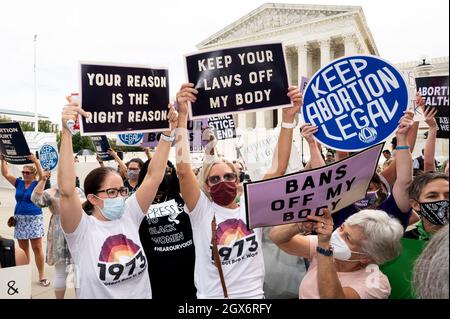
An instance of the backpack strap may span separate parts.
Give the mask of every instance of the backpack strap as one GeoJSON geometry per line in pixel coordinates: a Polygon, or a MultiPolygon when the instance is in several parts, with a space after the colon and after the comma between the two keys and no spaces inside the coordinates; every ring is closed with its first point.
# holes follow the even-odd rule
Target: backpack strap
{"type": "Polygon", "coordinates": [[[0,238],[0,264],[2,268],[12,267],[16,266],[15,257],[15,245],[14,240],[11,240],[0,238]]]}

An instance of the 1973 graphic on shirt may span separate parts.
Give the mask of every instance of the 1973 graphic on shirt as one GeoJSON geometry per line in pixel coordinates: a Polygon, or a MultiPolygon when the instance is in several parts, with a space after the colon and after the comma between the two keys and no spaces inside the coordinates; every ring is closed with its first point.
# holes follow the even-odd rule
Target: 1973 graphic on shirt
{"type": "MultiPolygon", "coordinates": [[[[249,230],[244,222],[239,219],[228,219],[218,225],[216,232],[218,247],[218,251],[223,265],[233,264],[247,258],[252,258],[257,255],[258,243],[256,239],[256,235],[253,230],[249,230]]],[[[213,256],[211,254],[211,260],[213,260],[213,256]]]]}
{"type": "Polygon", "coordinates": [[[106,285],[112,285],[135,277],[143,273],[146,268],[147,262],[142,250],[140,246],[139,246],[122,234],[119,234],[108,237],[105,241],[100,252],[98,265],[99,275],[99,279],[106,285]]]}

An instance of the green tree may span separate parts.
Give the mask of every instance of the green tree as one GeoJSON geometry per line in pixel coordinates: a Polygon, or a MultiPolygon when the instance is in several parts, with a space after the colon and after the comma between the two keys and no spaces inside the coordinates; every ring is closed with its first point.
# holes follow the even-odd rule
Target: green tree
{"type": "Polygon", "coordinates": [[[11,120],[11,119],[5,116],[0,116],[0,122],[10,122],[11,120]]]}
{"type": "Polygon", "coordinates": [[[27,122],[23,122],[21,123],[20,124],[20,125],[22,129],[22,131],[34,131],[34,127],[29,123],[27,122]]]}
{"type": "Polygon", "coordinates": [[[110,145],[112,149],[116,151],[129,152],[137,152],[142,151],[142,148],[139,146],[118,146],[117,143],[116,139],[108,139],[110,145]]]}
{"type": "Polygon", "coordinates": [[[39,132],[51,133],[53,132],[52,128],[52,124],[51,121],[45,120],[47,121],[39,120],[38,124],[38,128],[39,132]]]}
{"type": "Polygon", "coordinates": [[[77,153],[79,151],[83,149],[89,149],[95,152],[94,147],[91,140],[89,136],[81,136],[79,132],[72,136],[73,150],[73,152],[77,153]]]}

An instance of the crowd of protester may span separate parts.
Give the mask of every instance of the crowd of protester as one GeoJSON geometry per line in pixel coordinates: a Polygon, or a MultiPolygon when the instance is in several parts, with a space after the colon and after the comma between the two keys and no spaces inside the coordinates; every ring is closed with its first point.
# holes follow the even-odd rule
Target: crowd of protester
{"type": "MultiPolygon", "coordinates": [[[[435,158],[436,130],[435,111],[424,108],[424,100],[418,95],[416,103],[424,109],[425,121],[429,127],[428,137],[420,158],[412,159],[418,129],[409,110],[399,122],[392,150],[383,151],[384,162],[373,176],[364,198],[332,214],[327,209],[323,216],[308,216],[308,221],[271,227],[266,234],[262,228],[247,229],[243,183],[250,181],[243,159],[227,159],[219,155],[214,147],[207,150],[202,167],[192,168],[187,134],[188,104],[196,101],[197,91],[192,84],[184,84],[177,95],[178,110],[169,104],[169,131],[163,132],[154,155],[146,151],[147,162],[135,157],[125,164],[112,149],[110,154],[117,163],[117,170],[107,166],[98,158],[100,167],[91,171],[84,180],[83,190],[76,186],[76,172],[72,146],[72,136],[65,123],[79,115],[90,116],[78,104],[69,102],[62,111],[62,130],[57,187],[44,189],[50,173],[42,170],[37,159],[31,155],[34,166],[24,165],[21,178],[10,175],[6,161],[1,157],[2,175],[16,190],[14,242],[0,237],[0,267],[24,264],[30,260],[29,243],[33,251],[41,285],[47,286],[51,283],[44,275],[44,253],[42,245],[44,230],[42,207],[49,207],[51,215],[47,236],[46,263],[56,268],[53,283],[56,298],[64,298],[68,268],[73,264],[76,274],[76,293],[78,298],[111,298],[264,299],[266,270],[263,248],[265,240],[270,240],[284,252],[302,259],[307,270],[298,286],[298,298],[381,299],[399,297],[398,291],[410,290],[408,298],[448,298],[448,238],[449,190],[448,161],[439,168],[435,158]],[[169,150],[176,139],[176,164],[169,161],[169,150]],[[400,266],[405,258],[409,268],[407,277],[400,266]],[[408,253],[411,246],[417,247],[415,254],[408,253]]],[[[301,133],[308,145],[311,156],[304,169],[316,169],[346,158],[350,154],[324,148],[313,138],[318,128],[307,123],[300,126],[301,133]]],[[[272,164],[262,179],[269,179],[282,176],[286,173],[290,156],[294,129],[281,126],[272,164]]],[[[282,123],[293,124],[302,103],[302,96],[297,88],[291,87],[285,89],[293,105],[282,110],[282,123]]]]}

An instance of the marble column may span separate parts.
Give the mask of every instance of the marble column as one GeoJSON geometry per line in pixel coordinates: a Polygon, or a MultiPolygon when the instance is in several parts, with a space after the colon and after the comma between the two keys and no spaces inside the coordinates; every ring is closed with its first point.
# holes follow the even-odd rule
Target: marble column
{"type": "Polygon", "coordinates": [[[308,44],[306,43],[301,43],[297,45],[298,59],[298,78],[299,84],[301,81],[301,76],[308,76],[308,44]]]}
{"type": "Polygon", "coordinates": [[[320,59],[321,65],[320,63],[320,68],[322,68],[326,65],[331,61],[331,43],[330,39],[325,39],[320,41],[320,59]]]}
{"type": "Polygon", "coordinates": [[[344,36],[344,48],[345,56],[350,56],[358,54],[358,48],[357,39],[355,35],[353,34],[349,34],[344,36]]]}

